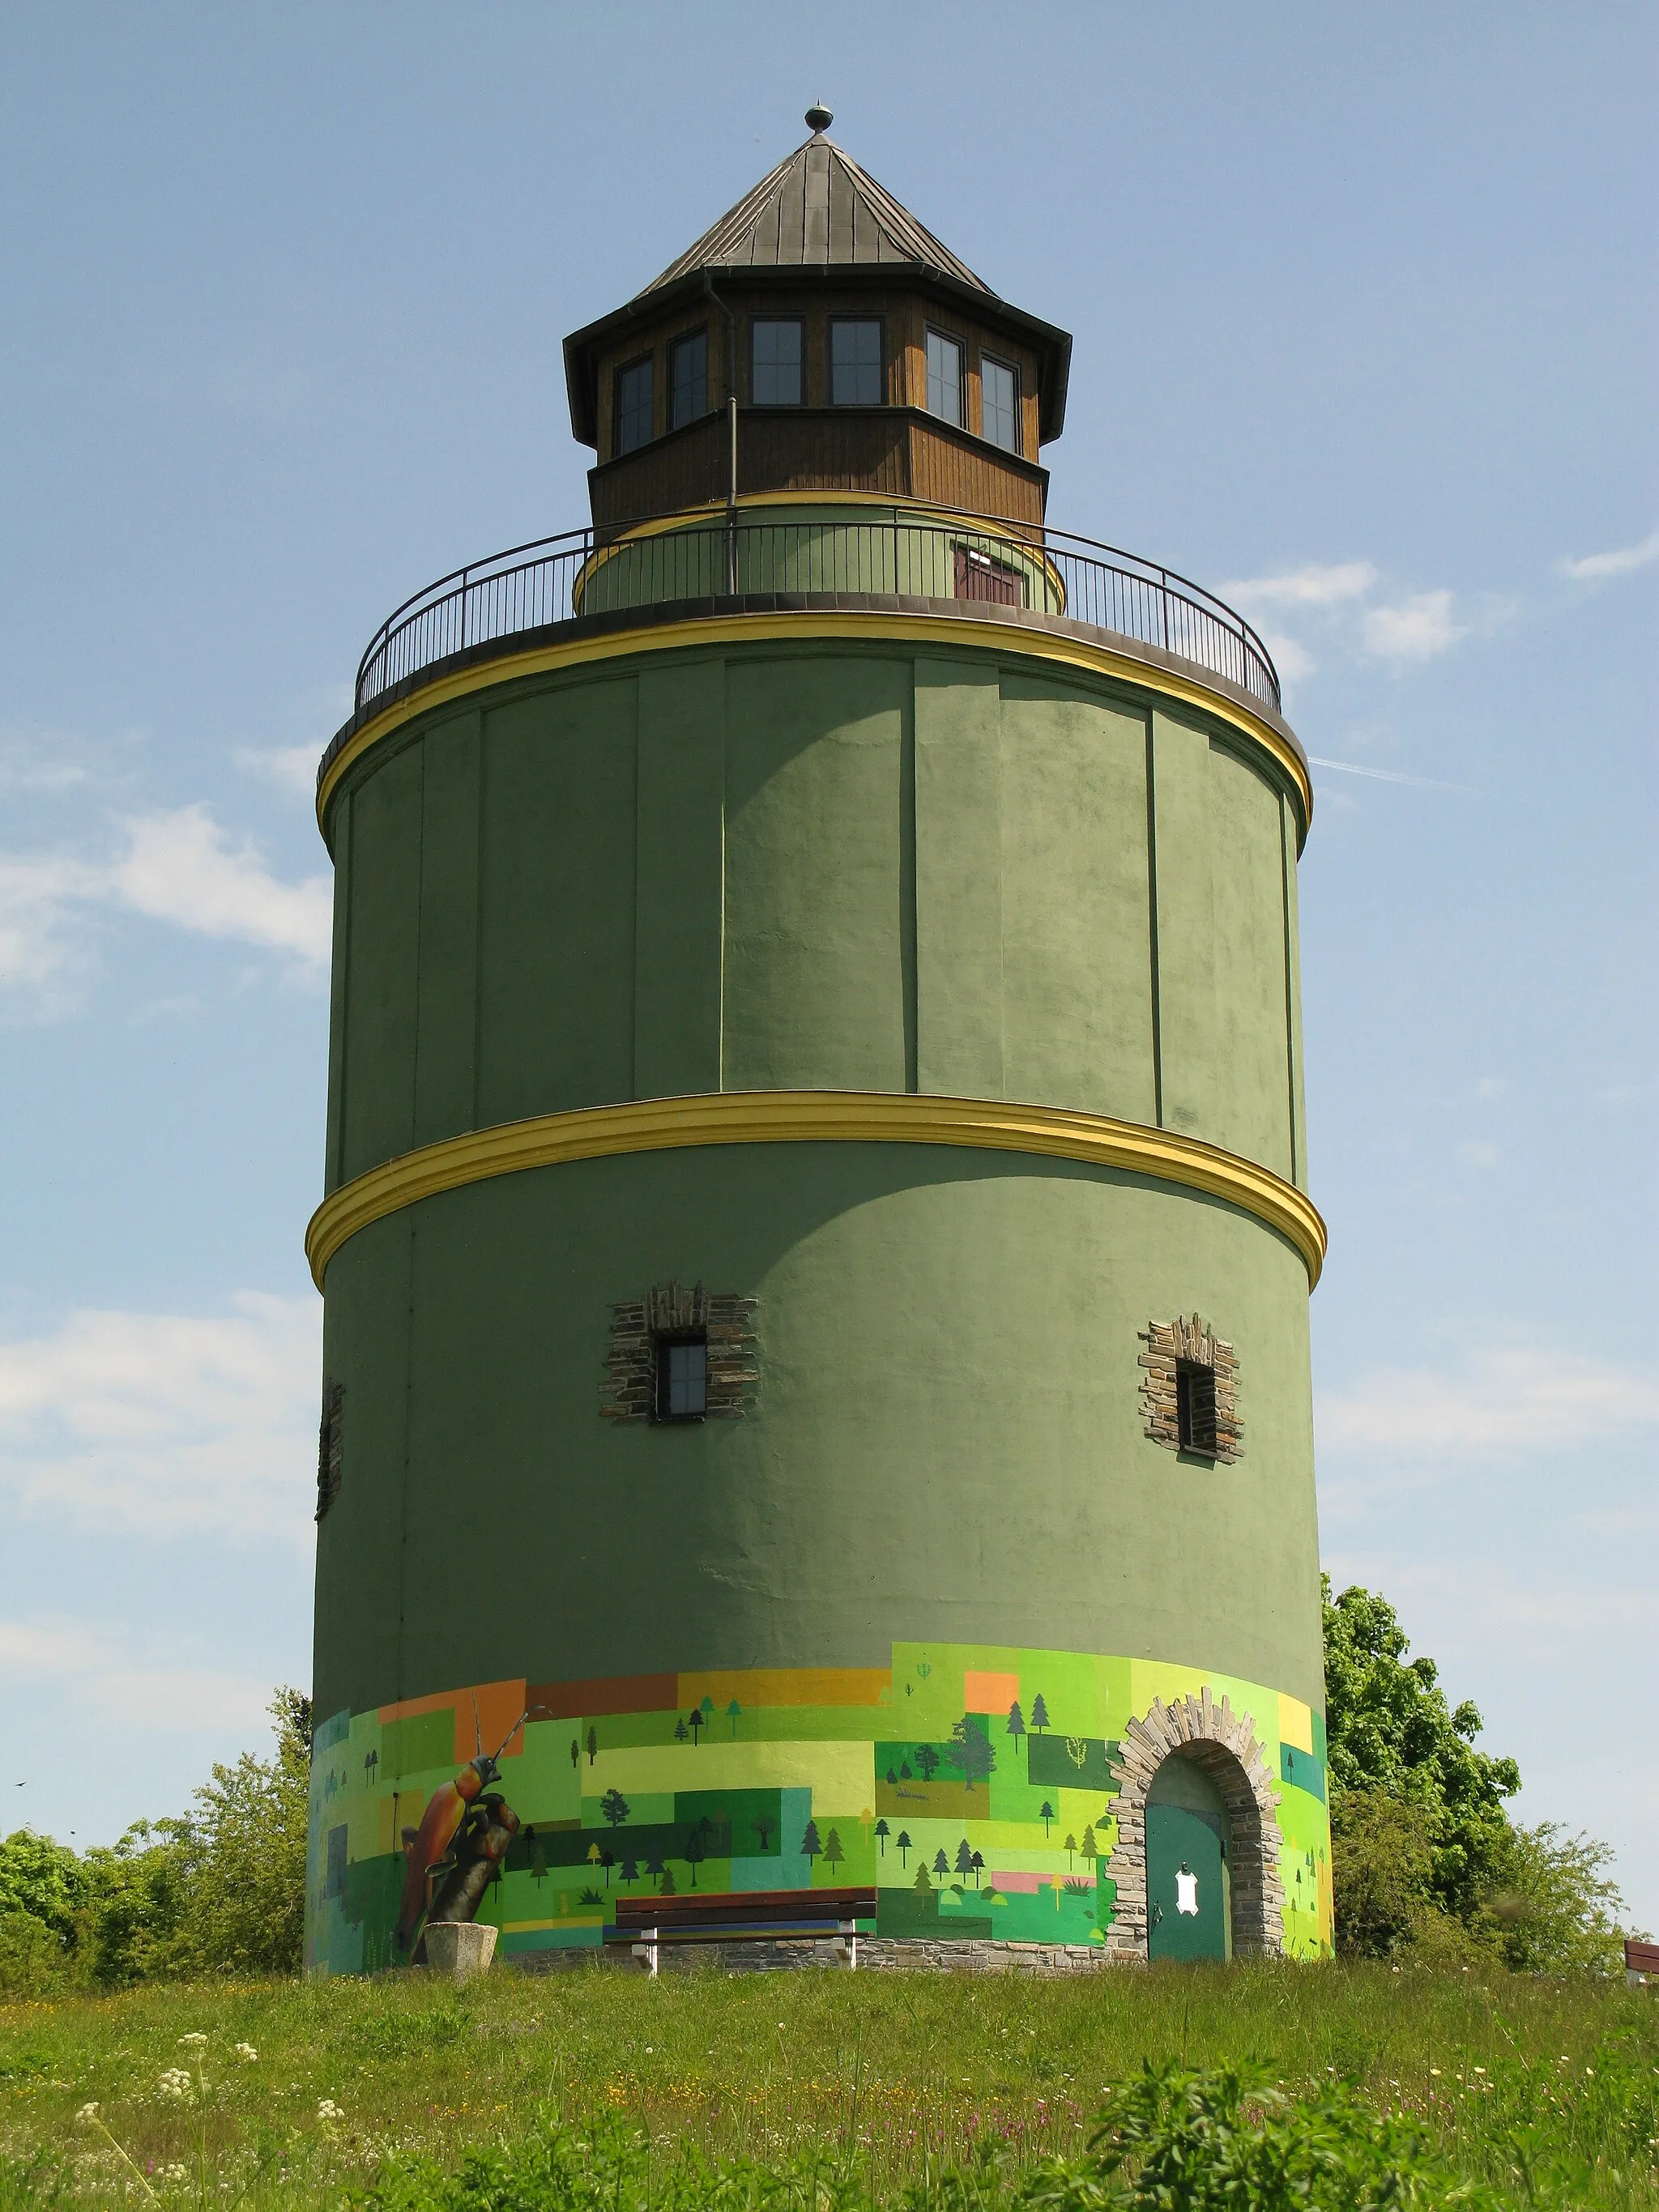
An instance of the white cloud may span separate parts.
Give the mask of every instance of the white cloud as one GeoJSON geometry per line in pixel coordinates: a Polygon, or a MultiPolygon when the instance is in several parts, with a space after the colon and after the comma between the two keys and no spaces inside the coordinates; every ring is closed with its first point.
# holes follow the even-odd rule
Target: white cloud
{"type": "Polygon", "coordinates": [[[1261,635],[1283,684],[1291,685],[1312,674],[1317,665],[1308,649],[1295,639],[1282,632],[1268,629],[1261,631],[1261,635]]]}
{"type": "Polygon", "coordinates": [[[1595,1441],[1623,1438],[1659,1425],[1659,1377],[1548,1345],[1497,1346],[1477,1353],[1457,1372],[1426,1369],[1378,1368],[1346,1391],[1320,1393],[1316,1403],[1320,1450],[1392,1455],[1422,1461],[1553,1453],[1595,1441]]]}
{"type": "Polygon", "coordinates": [[[1348,763],[1310,754],[1307,757],[1312,765],[1376,781],[1419,788],[1443,791],[1467,795],[1479,795],[1470,787],[1358,763],[1348,763]]]}
{"type": "Polygon", "coordinates": [[[39,1013],[57,1013],[73,996],[73,986],[88,957],[87,933],[78,911],[81,902],[97,895],[101,887],[100,872],[70,857],[42,854],[0,857],[0,994],[15,994],[39,1013]]]}
{"type": "Polygon", "coordinates": [[[49,1334],[0,1343],[0,1492],[32,1515],[60,1516],[99,1528],[216,1530],[301,1541],[309,1534],[320,1363],[320,1301],[242,1292],[231,1314],[210,1318],[91,1310],[75,1312],[49,1334]]]}
{"type": "Polygon", "coordinates": [[[0,855],[0,1000],[9,1018],[52,1018],[71,1006],[92,957],[91,909],[112,904],[213,937],[240,939],[287,954],[314,975],[327,969],[331,933],[331,889],[326,874],[289,884],[273,875],[251,840],[234,843],[200,804],[126,820],[125,851],[98,863],[64,854],[0,855]]]}
{"type": "Polygon", "coordinates": [[[1465,628],[1453,619],[1451,591],[1443,589],[1413,595],[1395,605],[1372,609],[1364,615],[1362,629],[1365,649],[1374,656],[1401,663],[1427,660],[1449,649],[1466,634],[1465,628]]]}
{"type": "Polygon", "coordinates": [[[250,839],[234,848],[203,805],[132,819],[126,825],[131,841],[128,852],[110,872],[113,893],[137,912],[213,936],[241,938],[293,954],[311,964],[326,964],[331,942],[331,892],[326,875],[289,884],[271,875],[250,839]]]}
{"type": "Polygon", "coordinates": [[[310,799],[316,790],[319,750],[316,744],[301,744],[296,746],[269,749],[238,748],[234,755],[237,764],[245,770],[273,783],[283,790],[310,799]]]}
{"type": "Polygon", "coordinates": [[[1656,532],[1639,542],[1628,547],[1582,557],[1564,559],[1559,563],[1560,573],[1575,580],[1598,581],[1628,574],[1659,560],[1659,532],[1656,532]]]}
{"type": "MultiPolygon", "coordinates": [[[[204,1729],[240,1732],[257,1738],[270,1694],[270,1686],[216,1666],[181,1666],[172,1653],[136,1644],[131,1632],[105,1622],[88,1622],[62,1615],[36,1614],[27,1619],[0,1620],[0,1687],[28,1692],[32,1709],[44,1685],[67,1697],[76,1712],[132,1729],[179,1730],[195,1735],[204,1729]]],[[[0,1785],[18,1778],[0,1775],[0,1785]]]]}
{"type": "Polygon", "coordinates": [[[1221,587],[1221,597],[1248,610],[1253,606],[1322,610],[1345,605],[1364,597],[1376,580],[1376,571],[1370,562],[1361,561],[1334,564],[1309,564],[1273,575],[1232,580],[1221,587]]]}

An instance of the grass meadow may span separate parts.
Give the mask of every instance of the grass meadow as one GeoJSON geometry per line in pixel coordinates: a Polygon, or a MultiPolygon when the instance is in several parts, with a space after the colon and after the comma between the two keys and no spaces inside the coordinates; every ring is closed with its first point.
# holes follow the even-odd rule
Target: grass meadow
{"type": "Polygon", "coordinates": [[[609,2118],[651,2143],[666,2171],[687,2151],[799,2171],[824,2162],[856,2177],[870,2203],[951,2201],[939,2179],[994,2137],[1022,2170],[1049,2153],[1074,2154],[1146,2058],[1205,2068],[1254,2057],[1297,2094],[1346,2077],[1377,2111],[1418,2117],[1463,2173],[1492,2185],[1504,2203],[1659,2208],[1659,2003],[1617,1983],[1341,1966],[1133,1971],[1073,1981],[820,1971],[758,1974],[500,1973],[459,1990],[416,1972],[365,1980],[154,1985],[120,1994],[0,2002],[0,2203],[336,2204],[396,2160],[422,2153],[451,2167],[470,2149],[514,2140],[548,2117],[586,2124],[609,2118]]]}

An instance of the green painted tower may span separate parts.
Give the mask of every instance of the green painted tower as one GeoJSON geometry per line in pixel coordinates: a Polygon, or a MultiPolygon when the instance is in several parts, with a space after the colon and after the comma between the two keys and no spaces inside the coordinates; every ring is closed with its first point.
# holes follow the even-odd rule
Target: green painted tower
{"type": "Polygon", "coordinates": [[[647,1899],[809,1919],[830,1889],[876,1942],[1048,1945],[1055,1961],[1323,1951],[1332,1929],[1307,1310],[1325,1236],[1306,1191],[1295,873],[1311,789],[1266,649],[1231,610],[1159,566],[1048,527],[1042,448],[1063,429],[1070,338],[999,297],[833,142],[817,108],[810,137],[654,283],[565,344],[574,433],[595,450],[589,526],[459,570],[404,605],[374,637],[318,787],[337,881],[325,1188],[307,1245],[325,1302],[307,1960],[352,1972],[417,1954],[427,1920],[492,1921],[504,1954],[592,1954],[647,1899]]]}

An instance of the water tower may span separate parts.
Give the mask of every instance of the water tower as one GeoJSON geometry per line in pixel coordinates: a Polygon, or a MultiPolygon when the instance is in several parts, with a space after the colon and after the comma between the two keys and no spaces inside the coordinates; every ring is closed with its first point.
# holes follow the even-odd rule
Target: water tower
{"type": "Polygon", "coordinates": [[[565,343],[574,434],[595,450],[589,526],[459,570],[404,605],[372,640],[317,793],[337,880],[325,1191],[307,1244],[325,1303],[307,1961],[341,1972],[410,1956],[424,1913],[493,1919],[505,1954],[594,1954],[623,1898],[872,1887],[878,1943],[1047,1945],[1054,1961],[1322,1951],[1332,1938],[1307,1311],[1325,1235],[1306,1192],[1295,876],[1311,787],[1261,641],[1232,611],[1163,567],[1049,528],[1042,450],[1064,427],[1070,338],[994,293],[833,142],[818,108],[808,139],[652,284],[565,343]],[[476,1881],[443,1847],[485,1799],[499,1809],[476,1881]]]}

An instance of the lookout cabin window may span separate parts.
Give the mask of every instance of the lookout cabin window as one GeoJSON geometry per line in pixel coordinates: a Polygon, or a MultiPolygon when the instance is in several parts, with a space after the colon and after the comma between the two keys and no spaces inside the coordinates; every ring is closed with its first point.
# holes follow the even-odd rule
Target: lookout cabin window
{"type": "Polygon", "coordinates": [[[1196,1361],[1177,1359],[1176,1378],[1178,1446],[1181,1450],[1211,1457],[1217,1455],[1218,1440],[1215,1368],[1196,1361]]]}
{"type": "Polygon", "coordinates": [[[988,356],[982,356],[981,368],[982,434],[988,441],[1016,453],[1020,451],[1018,371],[1012,367],[988,356]]]}
{"type": "Polygon", "coordinates": [[[658,1336],[655,1347],[655,1419],[659,1422],[702,1420],[708,1410],[708,1340],[706,1331],[658,1336]]]}
{"type": "Polygon", "coordinates": [[[963,348],[958,341],[931,329],[926,333],[927,410],[958,427],[963,420],[963,348]]]}
{"type": "Polygon", "coordinates": [[[958,544],[955,548],[955,597],[958,599],[978,600],[1018,606],[1024,603],[1020,574],[1010,565],[995,560],[980,550],[958,544]]]}
{"type": "Polygon", "coordinates": [[[754,404],[798,406],[802,404],[802,323],[797,319],[756,319],[751,324],[751,398],[754,404]]]}
{"type": "Polygon", "coordinates": [[[880,405],[882,399],[882,324],[876,319],[836,319],[830,324],[830,400],[835,405],[880,405]]]}
{"type": "Polygon", "coordinates": [[[699,418],[708,411],[708,331],[697,331],[676,341],[670,355],[670,428],[677,428],[699,418]]]}
{"type": "Polygon", "coordinates": [[[649,441],[653,434],[653,362],[647,357],[618,369],[616,379],[614,451],[619,455],[632,451],[649,441]]]}

